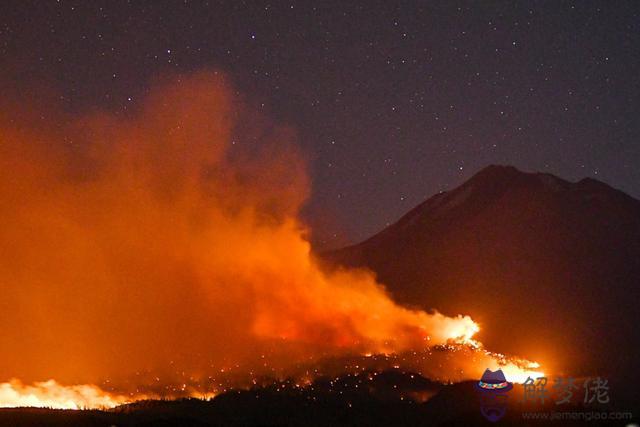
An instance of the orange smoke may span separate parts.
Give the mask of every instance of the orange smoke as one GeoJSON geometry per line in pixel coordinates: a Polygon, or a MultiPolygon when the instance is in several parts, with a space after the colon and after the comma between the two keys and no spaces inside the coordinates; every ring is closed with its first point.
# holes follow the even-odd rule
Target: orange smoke
{"type": "MultiPolygon", "coordinates": [[[[469,317],[451,317],[406,309],[395,304],[370,273],[363,271],[323,272],[314,260],[297,214],[310,189],[304,162],[293,141],[294,133],[285,127],[274,125],[245,105],[219,73],[205,72],[156,84],[131,118],[102,112],[79,118],[18,113],[21,107],[5,107],[0,116],[0,241],[1,325],[0,380],[16,377],[28,382],[51,378],[70,383],[94,383],[103,378],[125,378],[135,372],[161,372],[178,369],[196,374],[233,363],[251,367],[268,350],[275,365],[286,366],[315,354],[396,352],[455,341],[470,343],[478,327],[469,317]]],[[[55,383],[43,383],[35,388],[55,387],[55,383]]]]}

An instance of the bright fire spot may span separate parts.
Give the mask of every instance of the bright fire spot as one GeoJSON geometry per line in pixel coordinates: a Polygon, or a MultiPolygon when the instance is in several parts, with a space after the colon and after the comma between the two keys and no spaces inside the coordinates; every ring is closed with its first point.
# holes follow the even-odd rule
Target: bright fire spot
{"type": "Polygon", "coordinates": [[[538,363],[534,362],[530,362],[528,365],[522,366],[513,363],[509,363],[501,368],[507,378],[512,382],[521,384],[525,382],[528,378],[535,379],[539,377],[544,377],[545,373],[537,368],[541,367],[538,363]]]}
{"type": "Polygon", "coordinates": [[[500,368],[503,372],[508,380],[512,382],[522,384],[529,378],[534,379],[545,376],[545,372],[541,371],[539,363],[513,357],[509,358],[499,353],[486,352],[496,363],[487,367],[493,370],[500,368]]]}
{"type": "Polygon", "coordinates": [[[444,341],[452,340],[458,343],[478,347],[482,345],[480,343],[473,339],[476,333],[480,331],[480,326],[468,316],[460,315],[454,318],[447,318],[442,316],[446,321],[443,326],[441,339],[444,341]]]}
{"type": "MultiPolygon", "coordinates": [[[[16,378],[8,382],[0,383],[0,408],[15,407],[42,407],[58,409],[82,409],[111,408],[132,401],[125,396],[111,394],[94,385],[80,385],[64,386],[53,380],[37,382],[32,385],[25,385],[16,378]]],[[[135,400],[145,398],[137,395],[135,400]]]]}

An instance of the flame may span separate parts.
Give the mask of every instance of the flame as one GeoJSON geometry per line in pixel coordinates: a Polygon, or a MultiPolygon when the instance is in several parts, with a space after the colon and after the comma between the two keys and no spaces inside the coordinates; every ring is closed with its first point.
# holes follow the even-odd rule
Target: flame
{"type": "MultiPolygon", "coordinates": [[[[481,343],[475,342],[470,348],[484,356],[477,360],[476,358],[476,366],[486,368],[493,370],[501,369],[508,381],[523,384],[529,377],[533,379],[540,377],[544,377],[546,375],[544,371],[540,370],[541,365],[537,362],[513,356],[509,356],[499,353],[486,350],[481,343]]],[[[474,371],[478,377],[483,373],[479,371],[474,371]]]]}
{"type": "Polygon", "coordinates": [[[523,367],[510,363],[502,367],[502,369],[505,375],[510,381],[521,384],[525,382],[528,378],[535,379],[541,377],[545,377],[546,375],[543,371],[539,370],[539,364],[532,362],[527,366],[523,367]]]}
{"type": "MultiPolygon", "coordinates": [[[[65,386],[61,385],[54,380],[50,380],[42,382],[37,382],[32,385],[25,385],[15,378],[8,382],[0,383],[0,408],[15,407],[42,407],[58,409],[112,408],[130,401],[127,397],[108,393],[94,385],[79,385],[65,386]]],[[[145,396],[136,396],[137,400],[145,396]]]]}
{"type": "Polygon", "coordinates": [[[451,342],[479,347],[473,338],[480,328],[471,318],[408,309],[395,303],[370,271],[358,270],[324,271],[315,260],[298,212],[310,191],[305,162],[293,141],[296,134],[285,126],[273,125],[237,96],[225,77],[216,72],[203,72],[153,84],[149,96],[129,118],[105,112],[74,118],[55,111],[34,115],[17,104],[0,106],[0,275],[3,297],[0,303],[0,323],[6,325],[0,357],[0,378],[20,377],[25,382],[53,377],[57,379],[26,386],[15,380],[2,385],[2,404],[65,407],[114,406],[126,400],[92,385],[62,386],[57,383],[98,383],[102,378],[125,379],[135,372],[198,374],[236,362],[250,373],[267,366],[257,355],[269,353],[270,369],[285,369],[317,355],[398,353],[451,342]]]}

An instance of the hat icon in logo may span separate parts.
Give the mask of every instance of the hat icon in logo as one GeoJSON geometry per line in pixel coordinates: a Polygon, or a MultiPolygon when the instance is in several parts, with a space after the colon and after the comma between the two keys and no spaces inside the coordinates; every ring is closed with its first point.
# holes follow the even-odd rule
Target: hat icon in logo
{"type": "Polygon", "coordinates": [[[486,368],[483,374],[481,380],[477,383],[475,387],[480,400],[480,410],[482,415],[488,420],[492,422],[498,421],[506,414],[508,393],[513,388],[513,384],[507,381],[501,369],[499,369],[494,372],[486,368]]]}
{"type": "Polygon", "coordinates": [[[480,391],[486,391],[507,392],[513,388],[513,384],[507,381],[501,369],[496,370],[495,372],[488,369],[486,369],[483,374],[480,380],[476,386],[480,391]]]}

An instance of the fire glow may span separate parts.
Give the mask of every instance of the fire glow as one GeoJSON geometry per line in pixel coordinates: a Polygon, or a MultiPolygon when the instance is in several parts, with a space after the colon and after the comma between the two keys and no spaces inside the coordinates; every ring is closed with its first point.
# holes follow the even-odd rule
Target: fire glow
{"type": "MultiPolygon", "coordinates": [[[[52,380],[41,382],[37,382],[32,385],[24,385],[18,380],[14,379],[5,383],[0,383],[0,408],[13,407],[47,407],[59,409],[111,408],[125,403],[129,401],[125,396],[111,394],[94,385],[83,385],[63,386],[52,380]]],[[[138,396],[137,400],[145,397],[138,396]]]]}
{"type": "MultiPolygon", "coordinates": [[[[269,366],[278,373],[319,354],[331,357],[352,354],[402,354],[441,345],[471,346],[476,362],[464,362],[466,373],[455,378],[473,378],[487,363],[506,363],[473,340],[480,327],[468,316],[453,317],[404,308],[394,303],[370,271],[357,270],[323,271],[314,258],[297,214],[310,188],[303,160],[294,143],[292,130],[271,124],[241,101],[219,73],[200,73],[155,85],[148,98],[131,118],[101,112],[78,119],[52,115],[50,124],[15,105],[3,105],[0,120],[0,274],[3,296],[0,302],[0,319],[5,326],[0,361],[0,378],[21,378],[0,384],[0,406],[43,406],[61,408],[111,407],[133,400],[164,396],[129,390],[113,394],[95,385],[105,378],[122,381],[135,372],[153,372],[161,376],[177,368],[185,375],[206,377],[206,372],[236,363],[249,373],[265,368],[265,362],[255,355],[269,353],[269,366]]],[[[519,378],[538,366],[511,363],[504,373],[519,378]]]]}

